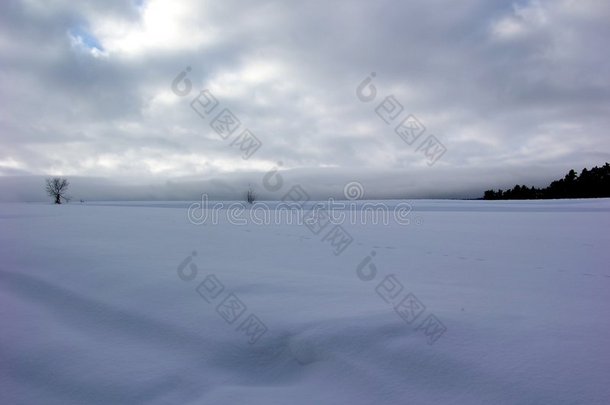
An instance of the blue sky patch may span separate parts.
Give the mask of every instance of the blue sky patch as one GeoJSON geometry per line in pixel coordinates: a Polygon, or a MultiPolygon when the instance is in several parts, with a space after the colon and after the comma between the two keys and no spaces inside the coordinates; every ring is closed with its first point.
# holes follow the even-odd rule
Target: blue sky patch
{"type": "Polygon", "coordinates": [[[91,34],[85,27],[79,26],[81,27],[76,27],[69,30],[70,36],[78,40],[87,48],[90,50],[97,50],[101,52],[105,52],[103,47],[96,37],[91,34]]]}

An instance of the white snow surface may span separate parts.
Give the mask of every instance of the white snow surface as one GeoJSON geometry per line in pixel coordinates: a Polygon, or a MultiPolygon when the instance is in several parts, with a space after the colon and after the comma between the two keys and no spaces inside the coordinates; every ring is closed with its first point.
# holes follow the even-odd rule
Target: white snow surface
{"type": "MultiPolygon", "coordinates": [[[[610,404],[610,199],[549,201],[462,201],[412,200],[409,224],[342,224],[354,241],[338,256],[324,234],[328,228],[316,235],[302,224],[232,225],[221,215],[219,224],[191,224],[186,214],[189,203],[17,204],[0,204],[0,404],[550,404],[610,404]],[[415,320],[401,318],[394,308],[409,293],[425,307],[415,320]],[[250,336],[244,323],[253,314],[267,331],[250,336]],[[241,302],[229,318],[238,317],[230,323],[221,316],[226,300],[241,302]],[[207,301],[196,291],[206,279],[212,292],[207,301]],[[183,272],[197,271],[193,280],[181,280],[177,269],[182,263],[183,272]],[[369,274],[376,272],[368,282],[357,273],[358,266],[369,274]],[[426,327],[431,319],[443,323],[431,332],[426,327]]],[[[390,208],[399,202],[385,201],[390,208]]]]}

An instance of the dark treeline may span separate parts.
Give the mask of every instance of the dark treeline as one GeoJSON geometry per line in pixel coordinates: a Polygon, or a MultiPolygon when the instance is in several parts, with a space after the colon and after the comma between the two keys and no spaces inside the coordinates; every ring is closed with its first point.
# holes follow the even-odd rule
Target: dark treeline
{"type": "Polygon", "coordinates": [[[491,190],[485,191],[483,199],[490,200],[533,199],[581,198],[591,198],[610,197],[610,164],[606,163],[603,167],[595,167],[590,170],[585,169],[578,175],[574,170],[570,170],[566,176],[562,179],[554,181],[547,187],[540,189],[523,185],[517,185],[513,188],[505,191],[501,189],[497,191],[491,190]]]}

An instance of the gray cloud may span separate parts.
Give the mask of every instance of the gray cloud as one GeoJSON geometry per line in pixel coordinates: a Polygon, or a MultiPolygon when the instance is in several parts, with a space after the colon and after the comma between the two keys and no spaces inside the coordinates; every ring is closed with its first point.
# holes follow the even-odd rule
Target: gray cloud
{"type": "Polygon", "coordinates": [[[456,4],[438,1],[349,1],[327,2],[229,1],[214,4],[197,2],[82,2],[25,0],[0,4],[0,167],[0,176],[61,174],[108,181],[117,186],[103,194],[86,192],[87,198],[193,197],[203,185],[228,198],[239,193],[243,184],[279,162],[321,196],[338,194],[350,179],[370,184],[368,196],[474,196],[487,187],[507,187],[506,182],[536,184],[562,175],[569,169],[595,165],[610,160],[610,141],[606,135],[610,120],[610,59],[603,44],[610,35],[610,5],[595,1],[522,1],[513,3],[470,0],[456,4]],[[263,147],[247,161],[188,106],[201,88],[207,88],[263,142],[263,147]],[[403,115],[414,114],[449,150],[433,167],[427,167],[424,155],[402,141],[374,112],[375,106],[390,93],[405,107],[403,115]],[[367,105],[356,98],[356,86],[373,71],[378,98],[367,105]],[[188,65],[193,94],[182,99],[171,92],[170,83],[188,65]],[[130,192],[136,184],[161,190],[151,194],[130,192]],[[170,180],[181,183],[180,190],[168,186],[170,180]],[[120,182],[130,181],[131,188],[120,186],[120,182]]]}

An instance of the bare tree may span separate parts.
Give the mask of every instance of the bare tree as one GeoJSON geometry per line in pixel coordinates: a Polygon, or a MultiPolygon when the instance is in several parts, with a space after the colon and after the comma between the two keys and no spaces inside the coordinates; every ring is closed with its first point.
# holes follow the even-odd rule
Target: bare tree
{"type": "Polygon", "coordinates": [[[54,198],[55,204],[61,204],[61,200],[69,201],[69,198],[66,194],[69,183],[66,178],[53,177],[55,178],[46,178],[46,191],[48,195],[54,198]]]}
{"type": "Polygon", "coordinates": [[[255,201],[255,195],[254,191],[250,185],[249,188],[246,194],[246,201],[251,204],[255,201]]]}

